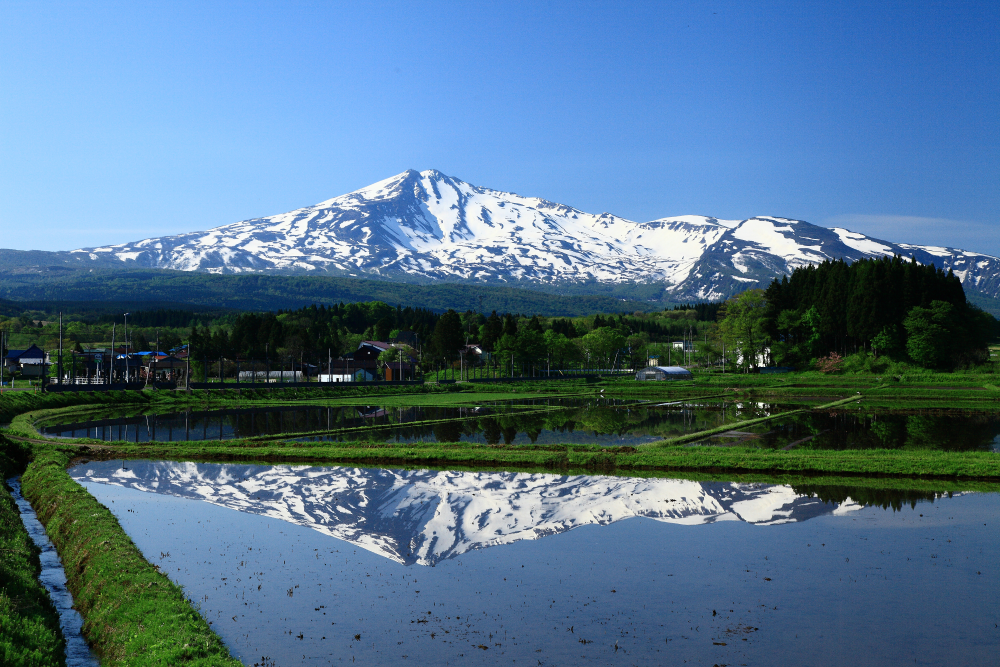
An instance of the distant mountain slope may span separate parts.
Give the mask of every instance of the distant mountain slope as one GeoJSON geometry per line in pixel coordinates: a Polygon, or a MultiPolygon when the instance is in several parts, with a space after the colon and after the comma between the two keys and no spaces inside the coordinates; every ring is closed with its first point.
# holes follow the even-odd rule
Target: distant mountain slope
{"type": "Polygon", "coordinates": [[[956,272],[969,290],[993,297],[1000,296],[1000,259],[954,249],[888,243],[843,229],[827,229],[806,222],[772,217],[726,220],[701,216],[683,216],[638,223],[606,213],[594,215],[557,203],[475,186],[432,170],[421,172],[410,170],[354,192],[284,214],[243,221],[205,231],[74,251],[73,255],[106,266],[115,260],[126,266],[229,273],[266,272],[374,276],[395,280],[472,281],[490,283],[655,283],[663,286],[662,300],[717,299],[770,280],[797,267],[831,258],[857,259],[897,253],[956,272]]]}
{"type": "Polygon", "coordinates": [[[969,292],[994,299],[1000,297],[1000,258],[955,249],[888,243],[844,229],[829,229],[801,221],[765,216],[733,221],[701,216],[682,216],[637,223],[605,212],[597,216],[555,202],[482,188],[431,170],[420,172],[410,170],[354,192],[287,213],[242,221],[203,231],[59,253],[0,251],[0,271],[54,274],[67,269],[137,268],[232,274],[263,273],[365,277],[408,283],[457,282],[516,285],[566,293],[608,293],[613,286],[647,285],[634,298],[661,301],[685,301],[723,298],[753,286],[762,286],[797,267],[830,259],[854,260],[898,254],[955,271],[969,292]]]}
{"type": "MultiPolygon", "coordinates": [[[[12,315],[30,306],[52,311],[54,302],[114,302],[134,304],[128,309],[195,306],[244,310],[267,310],[292,309],[313,304],[380,300],[394,306],[398,304],[441,311],[448,309],[507,312],[561,317],[657,309],[662,305],[648,301],[635,301],[601,295],[577,295],[571,298],[516,287],[450,283],[432,284],[411,284],[365,279],[321,276],[243,275],[216,275],[168,270],[97,270],[63,269],[57,271],[0,273],[0,299],[7,299],[12,315]]],[[[66,304],[66,309],[74,310],[73,304],[66,304]]]]}

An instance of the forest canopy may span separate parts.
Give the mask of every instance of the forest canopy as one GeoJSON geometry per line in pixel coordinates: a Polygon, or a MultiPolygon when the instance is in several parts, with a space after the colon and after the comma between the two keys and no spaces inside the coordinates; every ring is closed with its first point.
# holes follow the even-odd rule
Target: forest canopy
{"type": "Polygon", "coordinates": [[[996,319],[967,302],[961,282],[952,272],[897,257],[860,260],[850,264],[840,260],[798,268],[789,276],[774,280],[761,296],[766,306],[760,313],[762,327],[768,338],[773,363],[785,366],[803,366],[815,359],[835,354],[843,356],[859,352],[913,362],[926,368],[947,369],[976,364],[988,359],[988,344],[996,334],[996,319]]]}

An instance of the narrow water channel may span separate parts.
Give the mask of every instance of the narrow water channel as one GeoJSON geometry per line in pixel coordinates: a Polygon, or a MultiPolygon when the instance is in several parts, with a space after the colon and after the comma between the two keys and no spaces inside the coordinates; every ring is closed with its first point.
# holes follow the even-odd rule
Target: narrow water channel
{"type": "Polygon", "coordinates": [[[82,617],[73,607],[73,598],[66,585],[66,576],[60,559],[30,503],[22,496],[19,477],[6,480],[12,495],[19,509],[21,519],[31,539],[41,551],[40,555],[41,573],[39,579],[48,592],[59,614],[61,630],[66,642],[67,667],[98,667],[100,663],[82,636],[82,617]]]}
{"type": "Polygon", "coordinates": [[[129,461],[124,471],[119,462],[90,462],[69,472],[114,513],[144,554],[182,587],[235,654],[248,665],[408,664],[627,665],[695,664],[762,665],[993,664],[1000,648],[1000,576],[1000,493],[941,495],[932,492],[671,479],[334,467],[129,461]]]}

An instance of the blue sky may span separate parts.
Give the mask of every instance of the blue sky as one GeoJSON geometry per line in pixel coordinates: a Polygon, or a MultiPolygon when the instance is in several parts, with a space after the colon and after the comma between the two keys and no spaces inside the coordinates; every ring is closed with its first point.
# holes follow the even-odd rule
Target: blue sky
{"type": "Polygon", "coordinates": [[[478,185],[546,198],[596,213],[607,211],[638,221],[688,213],[733,218],[776,215],[847,227],[893,241],[944,244],[1000,255],[1000,3],[994,2],[415,2],[288,2],[53,3],[0,1],[0,248],[63,250],[196,230],[310,205],[406,170],[435,168],[478,185]]]}

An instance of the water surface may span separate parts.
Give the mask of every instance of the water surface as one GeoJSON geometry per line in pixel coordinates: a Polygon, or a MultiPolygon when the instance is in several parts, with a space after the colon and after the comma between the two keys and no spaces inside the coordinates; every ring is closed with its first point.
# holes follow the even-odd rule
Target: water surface
{"type": "Polygon", "coordinates": [[[836,450],[859,449],[929,449],[945,451],[1000,451],[1000,412],[959,410],[856,410],[811,412],[780,418],[750,427],[718,434],[693,444],[698,445],[727,446],[738,445],[777,449],[825,449],[836,450]]]}
{"type": "Polygon", "coordinates": [[[70,472],[113,511],[144,554],[183,587],[231,648],[246,664],[317,665],[356,661],[365,664],[683,664],[773,665],[992,664],[1000,645],[1000,580],[998,576],[1000,495],[972,494],[950,497],[928,493],[617,477],[128,461],[87,463],[70,472]]]}
{"type": "Polygon", "coordinates": [[[278,406],[155,414],[130,414],[129,408],[109,409],[100,419],[50,424],[40,429],[47,435],[59,437],[87,437],[107,441],[160,442],[210,440],[327,432],[293,439],[316,441],[430,442],[471,442],[487,444],[594,444],[606,446],[632,446],[788,410],[790,406],[756,402],[693,401],[656,403],[608,399],[530,399],[469,406],[390,406],[368,405],[344,406],[278,406]]]}

